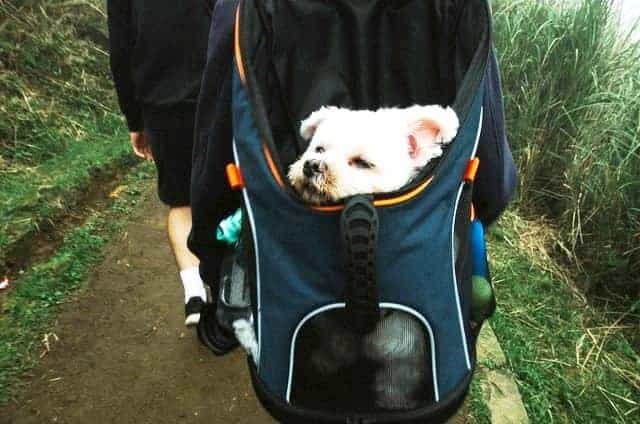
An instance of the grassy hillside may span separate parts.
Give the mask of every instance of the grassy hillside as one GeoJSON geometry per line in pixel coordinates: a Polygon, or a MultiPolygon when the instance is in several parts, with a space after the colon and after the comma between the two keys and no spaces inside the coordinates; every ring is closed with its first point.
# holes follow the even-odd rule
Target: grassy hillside
{"type": "Polygon", "coordinates": [[[607,298],[622,296],[634,299],[640,291],[640,50],[637,44],[625,43],[610,9],[610,0],[587,0],[578,2],[543,0],[508,1],[494,0],[496,44],[502,69],[510,140],[519,165],[521,178],[518,208],[522,215],[531,217],[546,216],[551,224],[559,228],[556,250],[579,275],[582,289],[607,298]]]}
{"type": "Polygon", "coordinates": [[[0,99],[0,182],[0,275],[6,267],[7,256],[15,242],[29,236],[44,224],[54,225],[67,214],[72,213],[76,202],[99,181],[96,177],[115,168],[129,167],[133,162],[128,150],[125,128],[116,107],[108,67],[103,2],[96,0],[69,2],[10,0],[0,2],[0,99]]]}

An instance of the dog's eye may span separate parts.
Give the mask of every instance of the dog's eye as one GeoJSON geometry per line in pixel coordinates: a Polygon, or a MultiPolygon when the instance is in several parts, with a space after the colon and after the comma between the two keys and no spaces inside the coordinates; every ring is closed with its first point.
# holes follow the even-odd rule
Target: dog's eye
{"type": "Polygon", "coordinates": [[[357,158],[353,158],[349,161],[349,165],[352,166],[363,169],[370,169],[374,167],[374,165],[360,157],[355,157],[357,158]]]}
{"type": "Polygon", "coordinates": [[[320,146],[318,146],[315,148],[315,152],[318,153],[323,153],[325,151],[324,147],[320,146]]]}

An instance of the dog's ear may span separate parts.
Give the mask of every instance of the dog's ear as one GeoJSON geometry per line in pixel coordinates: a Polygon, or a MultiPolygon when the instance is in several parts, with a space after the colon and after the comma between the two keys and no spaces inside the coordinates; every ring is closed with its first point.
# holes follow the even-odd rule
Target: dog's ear
{"type": "Polygon", "coordinates": [[[415,106],[408,109],[409,119],[408,148],[409,155],[414,163],[416,167],[424,167],[429,160],[442,154],[442,149],[441,145],[450,142],[455,136],[458,130],[459,122],[456,113],[449,107],[445,108],[438,106],[415,106]]]}
{"type": "Polygon", "coordinates": [[[338,108],[333,106],[327,107],[322,107],[318,110],[314,112],[308,117],[302,121],[300,128],[300,135],[306,140],[310,140],[313,136],[318,126],[330,115],[338,110],[338,108]]]}

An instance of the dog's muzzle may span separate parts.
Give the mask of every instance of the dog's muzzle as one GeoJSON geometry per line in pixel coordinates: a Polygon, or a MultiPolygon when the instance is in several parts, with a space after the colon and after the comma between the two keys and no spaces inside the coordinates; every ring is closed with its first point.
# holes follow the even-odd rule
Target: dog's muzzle
{"type": "Polygon", "coordinates": [[[306,160],[303,166],[303,173],[306,178],[311,178],[315,176],[323,173],[326,169],[326,165],[324,162],[317,160],[306,160]]]}

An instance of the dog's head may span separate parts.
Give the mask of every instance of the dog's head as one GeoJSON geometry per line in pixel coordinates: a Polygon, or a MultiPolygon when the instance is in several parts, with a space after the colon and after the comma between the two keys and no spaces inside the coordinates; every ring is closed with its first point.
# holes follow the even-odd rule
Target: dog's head
{"type": "Polygon", "coordinates": [[[288,176],[294,188],[305,201],[316,204],[339,200],[352,195],[395,191],[405,185],[432,159],[442,154],[442,145],[454,139],[458,126],[458,119],[453,109],[436,106],[414,106],[406,109],[381,109],[377,111],[355,111],[333,107],[324,107],[313,113],[303,121],[300,130],[302,137],[310,142],[306,151],[290,168],[288,176]]]}

